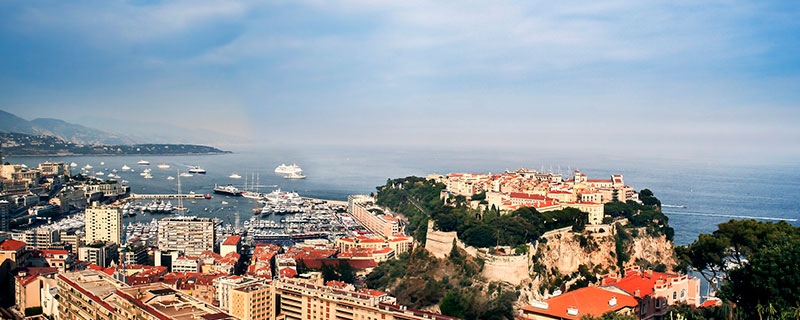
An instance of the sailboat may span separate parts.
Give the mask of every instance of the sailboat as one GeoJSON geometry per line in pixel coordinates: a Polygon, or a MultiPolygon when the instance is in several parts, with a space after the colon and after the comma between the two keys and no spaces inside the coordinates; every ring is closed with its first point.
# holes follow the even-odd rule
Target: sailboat
{"type": "Polygon", "coordinates": [[[174,207],[173,206],[173,210],[180,211],[186,211],[189,209],[185,207],[183,205],[183,200],[181,196],[181,184],[180,179],[181,175],[179,169],[177,169],[177,187],[178,201],[178,205],[174,207]]]}
{"type": "Polygon", "coordinates": [[[249,188],[248,189],[247,182],[245,182],[245,191],[241,193],[243,197],[251,199],[260,199],[262,194],[258,193],[260,192],[254,191],[254,186],[258,184],[256,182],[254,185],[255,179],[253,179],[253,174],[251,174],[250,184],[251,184],[249,188]]]}

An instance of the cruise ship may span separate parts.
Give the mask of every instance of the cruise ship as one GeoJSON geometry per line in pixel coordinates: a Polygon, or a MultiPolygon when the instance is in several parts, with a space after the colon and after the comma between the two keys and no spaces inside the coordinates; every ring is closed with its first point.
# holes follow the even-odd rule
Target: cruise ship
{"type": "Polygon", "coordinates": [[[303,172],[302,168],[296,164],[289,165],[283,164],[282,164],[276,168],[274,172],[277,174],[291,174],[295,173],[298,174],[302,174],[303,172]]]}
{"type": "Polygon", "coordinates": [[[141,160],[136,163],[139,165],[150,165],[149,161],[143,160],[141,160]]]}
{"type": "Polygon", "coordinates": [[[205,174],[206,172],[206,170],[201,168],[198,166],[191,166],[188,172],[198,174],[205,174]]]}
{"type": "Polygon", "coordinates": [[[214,191],[216,193],[224,194],[234,196],[241,196],[242,194],[241,190],[232,185],[223,186],[219,186],[215,184],[214,191]]]}

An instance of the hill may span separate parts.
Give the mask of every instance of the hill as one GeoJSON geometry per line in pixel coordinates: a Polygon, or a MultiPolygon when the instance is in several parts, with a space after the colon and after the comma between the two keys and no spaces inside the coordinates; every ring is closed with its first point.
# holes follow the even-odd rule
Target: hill
{"type": "Polygon", "coordinates": [[[53,136],[68,142],[79,144],[113,145],[124,144],[133,144],[138,142],[129,137],[83,126],[57,119],[47,118],[39,118],[29,121],[10,113],[0,110],[0,132],[18,133],[37,136],[42,135],[53,136]]]}

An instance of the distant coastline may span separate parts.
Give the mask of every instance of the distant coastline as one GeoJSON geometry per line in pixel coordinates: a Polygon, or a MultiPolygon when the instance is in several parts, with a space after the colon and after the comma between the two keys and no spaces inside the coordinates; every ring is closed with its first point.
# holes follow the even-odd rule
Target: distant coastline
{"type": "Polygon", "coordinates": [[[100,144],[90,145],[73,143],[54,136],[41,135],[37,136],[17,133],[0,133],[0,141],[2,145],[2,153],[6,156],[33,157],[42,156],[60,157],[75,156],[117,156],[140,155],[201,155],[228,154],[233,153],[208,146],[188,144],[143,144],[121,145],[108,145],[100,144]]]}

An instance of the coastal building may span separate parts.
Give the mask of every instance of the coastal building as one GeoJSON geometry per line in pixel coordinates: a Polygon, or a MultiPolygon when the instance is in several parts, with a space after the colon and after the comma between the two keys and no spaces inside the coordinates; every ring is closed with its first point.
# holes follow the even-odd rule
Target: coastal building
{"type": "Polygon", "coordinates": [[[201,268],[202,264],[201,261],[198,257],[184,256],[180,256],[172,262],[172,266],[171,271],[178,273],[197,273],[201,272],[201,268]]]}
{"type": "Polygon", "coordinates": [[[13,233],[12,236],[15,239],[26,243],[28,248],[42,250],[51,248],[60,242],[60,230],[51,225],[44,225],[33,229],[13,233]]]}
{"type": "Polygon", "coordinates": [[[11,214],[11,210],[10,203],[6,200],[0,200],[0,232],[6,232],[10,231],[11,214]]]}
{"type": "Polygon", "coordinates": [[[60,319],[99,320],[120,320],[124,319],[147,320],[185,320],[189,319],[226,320],[235,318],[210,305],[196,299],[189,295],[169,287],[163,283],[155,283],[131,287],[102,272],[91,270],[58,274],[59,288],[59,311],[60,319]]]}
{"type": "Polygon", "coordinates": [[[562,319],[577,320],[585,316],[588,316],[596,318],[608,312],[613,312],[628,315],[634,315],[638,303],[637,299],[629,294],[592,286],[585,287],[562,294],[543,301],[537,301],[530,305],[522,307],[522,318],[533,320],[558,320],[562,319]]]}
{"type": "Polygon", "coordinates": [[[120,207],[106,206],[99,206],[95,205],[85,210],[85,240],[87,243],[102,242],[110,242],[121,246],[122,230],[122,213],[120,207]]]}
{"type": "Polygon", "coordinates": [[[213,280],[213,284],[215,288],[216,298],[219,303],[220,308],[225,311],[230,311],[230,303],[231,291],[234,289],[248,286],[261,283],[266,283],[264,279],[255,277],[245,276],[233,276],[229,275],[229,276],[218,277],[213,280]]]}
{"type": "Polygon", "coordinates": [[[49,266],[58,269],[59,272],[65,272],[72,267],[73,262],[73,257],[67,250],[49,249],[39,251],[43,255],[49,266]]]}
{"type": "Polygon", "coordinates": [[[158,249],[165,252],[174,251],[181,252],[188,256],[198,256],[206,251],[214,251],[215,238],[214,225],[214,220],[211,218],[201,218],[193,216],[180,216],[176,217],[170,217],[159,220],[158,225],[158,249]]]}
{"type": "Polygon", "coordinates": [[[102,197],[113,198],[121,196],[128,193],[128,187],[125,186],[116,181],[111,180],[107,181],[102,181],[92,180],[83,185],[84,194],[86,198],[90,198],[93,195],[98,194],[102,197]]]}
{"type": "Polygon", "coordinates": [[[12,239],[8,239],[0,243],[0,264],[6,260],[10,260],[18,264],[26,247],[26,243],[24,242],[12,239]]]}
{"type": "Polygon", "coordinates": [[[109,266],[114,262],[115,263],[119,261],[119,257],[118,244],[111,242],[95,242],[79,248],[78,253],[79,260],[87,262],[105,268],[109,266]]]}
{"type": "Polygon", "coordinates": [[[230,313],[239,320],[270,320],[273,316],[273,307],[272,289],[271,285],[259,283],[249,285],[236,288],[230,291],[230,313]]]}
{"type": "Polygon", "coordinates": [[[20,312],[24,313],[26,309],[33,308],[37,308],[42,306],[42,300],[41,289],[46,285],[51,286],[55,286],[57,282],[54,278],[59,271],[57,268],[47,267],[40,267],[32,268],[24,268],[18,272],[14,278],[15,299],[16,307],[20,312]]]}
{"type": "Polygon", "coordinates": [[[69,175],[69,166],[62,162],[46,162],[38,164],[38,168],[43,176],[52,176],[69,175]]]}
{"type": "Polygon", "coordinates": [[[87,320],[113,320],[117,319],[117,310],[111,303],[112,297],[117,290],[126,286],[124,283],[116,280],[106,273],[94,270],[86,270],[82,271],[64,273],[57,276],[59,297],[58,311],[60,319],[87,320]]]}
{"type": "Polygon", "coordinates": [[[238,253],[241,248],[241,237],[237,235],[232,235],[227,238],[220,246],[220,255],[225,256],[232,252],[238,253]]]}
{"type": "Polygon", "coordinates": [[[700,279],[691,276],[657,272],[649,270],[643,271],[637,266],[625,268],[624,277],[607,276],[601,279],[601,285],[604,289],[627,293],[639,300],[638,315],[639,319],[658,319],[664,316],[668,310],[669,306],[681,303],[697,307],[701,305],[700,288],[700,279]]]}
{"type": "Polygon", "coordinates": [[[433,313],[410,309],[396,305],[396,299],[383,292],[371,290],[349,291],[336,287],[313,284],[303,280],[287,279],[272,282],[275,298],[276,319],[302,320],[307,319],[339,319],[344,320],[367,319],[374,319],[391,320],[395,319],[416,320],[451,320],[455,318],[433,313]]]}
{"type": "Polygon", "coordinates": [[[348,199],[348,212],[363,226],[371,232],[387,238],[395,234],[403,234],[405,230],[399,219],[389,214],[382,208],[375,205],[375,201],[372,197],[366,196],[350,196],[348,199]]]}

